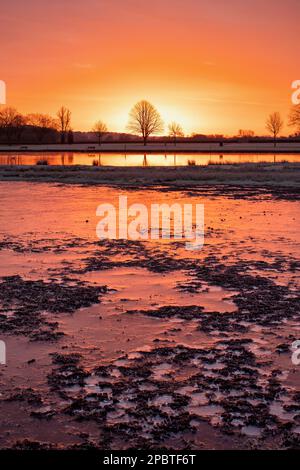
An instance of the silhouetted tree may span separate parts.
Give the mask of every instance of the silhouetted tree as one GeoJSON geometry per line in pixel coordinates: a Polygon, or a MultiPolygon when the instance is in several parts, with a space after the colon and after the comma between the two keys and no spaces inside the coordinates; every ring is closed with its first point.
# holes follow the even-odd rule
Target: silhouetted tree
{"type": "Polygon", "coordinates": [[[146,145],[149,136],[153,134],[157,134],[163,131],[164,125],[159,113],[153,105],[146,100],[142,100],[135,105],[130,112],[129,117],[128,130],[132,131],[130,132],[141,134],[143,138],[144,145],[146,145]]]}
{"type": "Polygon", "coordinates": [[[296,134],[299,135],[300,133],[300,104],[294,106],[293,107],[290,112],[289,117],[289,126],[296,127],[296,134]]]}
{"type": "Polygon", "coordinates": [[[97,135],[99,144],[100,146],[103,137],[107,132],[108,129],[107,128],[106,124],[100,120],[96,122],[92,130],[92,132],[93,132],[97,135]]]}
{"type": "Polygon", "coordinates": [[[270,114],[266,122],[266,129],[273,135],[274,141],[274,146],[276,146],[276,139],[280,131],[282,130],[284,123],[279,113],[277,112],[273,112],[275,113],[270,114]]]}
{"type": "Polygon", "coordinates": [[[74,142],[74,136],[73,131],[74,130],[70,129],[67,134],[67,143],[69,144],[73,144],[74,142]]]}
{"type": "Polygon", "coordinates": [[[18,140],[20,140],[22,132],[23,132],[26,125],[26,118],[18,112],[15,108],[11,107],[4,107],[0,112],[0,128],[2,132],[5,136],[9,144],[11,143],[14,137],[18,140]]]}
{"type": "Polygon", "coordinates": [[[250,130],[246,130],[240,129],[238,132],[238,137],[241,138],[250,138],[254,137],[255,134],[254,131],[250,130]]]}
{"type": "Polygon", "coordinates": [[[46,136],[52,133],[58,129],[58,124],[56,120],[47,114],[33,113],[27,116],[27,124],[33,126],[38,142],[43,142],[46,136]]]}
{"type": "Polygon", "coordinates": [[[184,137],[184,133],[182,127],[178,123],[174,122],[172,122],[168,127],[169,131],[169,135],[173,140],[176,146],[177,138],[182,137],[184,137]]]}
{"type": "Polygon", "coordinates": [[[71,111],[67,108],[63,106],[62,106],[57,113],[58,123],[58,128],[61,134],[61,143],[65,143],[66,137],[66,135],[70,129],[71,123],[71,111]]]}

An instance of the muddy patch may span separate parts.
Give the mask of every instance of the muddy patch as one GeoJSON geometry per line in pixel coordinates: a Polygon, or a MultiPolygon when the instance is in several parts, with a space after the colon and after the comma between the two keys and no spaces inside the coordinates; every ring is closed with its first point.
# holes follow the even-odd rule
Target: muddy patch
{"type": "Polygon", "coordinates": [[[33,281],[24,280],[19,276],[12,276],[8,277],[4,277],[0,283],[0,331],[7,333],[27,335],[32,340],[56,340],[64,333],[57,331],[57,322],[51,321],[51,314],[66,313],[72,313],[80,308],[89,306],[100,302],[100,296],[108,291],[106,286],[96,287],[84,286],[82,282],[73,283],[73,286],[55,282],[33,281]]]}

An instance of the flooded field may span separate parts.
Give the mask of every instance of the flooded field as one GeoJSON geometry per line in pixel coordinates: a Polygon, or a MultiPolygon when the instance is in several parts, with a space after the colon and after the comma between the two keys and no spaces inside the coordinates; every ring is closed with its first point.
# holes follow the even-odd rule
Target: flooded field
{"type": "Polygon", "coordinates": [[[45,153],[0,153],[0,165],[60,165],[65,166],[74,165],[115,166],[120,167],[129,166],[175,166],[220,164],[237,163],[261,163],[259,162],[274,163],[286,162],[295,163],[300,162],[300,155],[288,153],[286,154],[241,154],[199,153],[180,153],[176,154],[172,153],[159,154],[147,153],[140,154],[132,153],[93,153],[67,152],[53,153],[49,152],[45,153]]]}
{"type": "MultiPolygon", "coordinates": [[[[282,193],[275,194],[259,188],[247,192],[223,190],[212,187],[201,190],[168,188],[126,189],[119,187],[65,185],[54,183],[0,182],[0,339],[6,342],[8,364],[0,366],[1,448],[91,448],[112,449],[141,448],[200,449],[300,448],[300,368],[292,360],[292,343],[300,339],[300,303],[299,290],[300,248],[299,199],[282,193]],[[205,209],[205,244],[202,250],[187,251],[183,240],[98,240],[96,236],[96,207],[103,202],[117,205],[119,195],[127,195],[129,203],[202,203],[205,209]]],[[[94,159],[74,154],[73,158],[94,159]]],[[[114,156],[104,155],[105,162],[114,156]]]]}

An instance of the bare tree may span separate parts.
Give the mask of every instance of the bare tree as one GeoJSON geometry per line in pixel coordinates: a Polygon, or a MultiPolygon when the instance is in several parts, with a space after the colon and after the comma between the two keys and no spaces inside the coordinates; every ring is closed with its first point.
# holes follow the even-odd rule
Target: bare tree
{"type": "Polygon", "coordinates": [[[172,122],[168,127],[169,131],[169,135],[173,140],[176,146],[177,138],[182,137],[184,137],[184,133],[182,128],[181,125],[175,122],[172,122]]]}
{"type": "Polygon", "coordinates": [[[92,130],[92,132],[93,132],[97,135],[99,144],[100,146],[103,137],[107,132],[108,129],[107,128],[106,124],[100,120],[96,122],[92,130]]]}
{"type": "Polygon", "coordinates": [[[33,113],[27,116],[27,123],[32,126],[39,142],[43,142],[47,135],[52,133],[58,129],[58,124],[56,120],[47,114],[33,113]]]}
{"type": "Polygon", "coordinates": [[[18,112],[15,108],[11,107],[4,107],[0,112],[0,128],[6,137],[9,144],[11,143],[13,137],[20,141],[21,136],[26,124],[26,118],[18,112]]]}
{"type": "Polygon", "coordinates": [[[58,123],[58,128],[61,134],[61,143],[64,143],[66,139],[66,135],[71,129],[71,111],[67,108],[63,106],[62,106],[57,113],[58,123]]]}
{"type": "Polygon", "coordinates": [[[129,115],[129,122],[127,127],[131,132],[141,134],[143,138],[144,145],[146,145],[149,136],[153,134],[157,134],[163,131],[164,125],[159,113],[153,105],[146,100],[142,100],[135,105],[132,109],[129,115]]]}
{"type": "Polygon", "coordinates": [[[289,115],[289,126],[296,127],[296,134],[300,135],[300,104],[293,106],[289,115]]]}
{"type": "Polygon", "coordinates": [[[270,114],[266,122],[266,129],[273,135],[274,141],[274,146],[276,146],[276,139],[280,131],[282,130],[284,123],[279,113],[277,112],[273,112],[275,113],[270,114]]]}
{"type": "Polygon", "coordinates": [[[241,138],[245,139],[254,137],[255,136],[255,132],[251,130],[247,130],[241,129],[238,132],[238,137],[241,138]]]}

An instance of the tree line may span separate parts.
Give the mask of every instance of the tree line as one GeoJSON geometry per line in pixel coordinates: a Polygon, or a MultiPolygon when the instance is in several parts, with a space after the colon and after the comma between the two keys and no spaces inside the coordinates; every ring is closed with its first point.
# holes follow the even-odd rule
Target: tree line
{"type": "MultiPolygon", "coordinates": [[[[32,113],[24,116],[12,107],[4,107],[0,112],[0,133],[7,143],[17,142],[21,141],[22,135],[26,129],[30,128],[34,134],[38,143],[43,143],[51,138],[58,137],[61,143],[73,143],[73,131],[71,125],[71,119],[72,115],[70,110],[63,105],[58,111],[54,117],[47,114],[37,113],[32,113]]],[[[142,139],[145,146],[151,136],[158,135],[163,133],[165,128],[164,123],[157,109],[150,102],[142,100],[134,105],[129,114],[129,118],[127,130],[134,135],[139,135],[142,139]]],[[[273,139],[275,145],[278,137],[284,126],[284,122],[279,112],[273,112],[268,117],[266,121],[266,129],[273,139]]],[[[300,105],[295,105],[292,108],[288,117],[288,125],[295,128],[295,135],[300,135],[300,105]]],[[[175,144],[179,138],[183,138],[185,134],[181,125],[175,121],[168,124],[168,136],[172,139],[175,144]]],[[[109,132],[107,126],[104,121],[98,120],[91,130],[95,135],[99,144],[103,141],[103,137],[109,132]]],[[[240,138],[247,138],[254,137],[254,132],[250,130],[246,131],[240,130],[238,136],[240,138]]]]}
{"type": "Polygon", "coordinates": [[[36,137],[37,143],[43,143],[49,138],[58,134],[62,143],[66,142],[68,137],[70,138],[72,132],[71,125],[71,114],[70,110],[63,106],[58,111],[55,118],[47,114],[38,113],[34,113],[23,115],[14,108],[12,107],[5,107],[0,110],[0,135],[5,138],[6,142],[10,144],[15,141],[20,141],[23,134],[27,128],[31,128],[36,137]]]}

